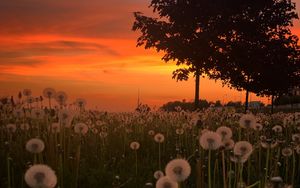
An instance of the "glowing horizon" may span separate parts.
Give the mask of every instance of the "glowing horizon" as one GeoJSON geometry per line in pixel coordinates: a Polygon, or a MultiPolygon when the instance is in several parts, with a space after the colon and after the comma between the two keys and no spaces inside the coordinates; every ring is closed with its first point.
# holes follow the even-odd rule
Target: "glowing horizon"
{"type": "MultiPolygon", "coordinates": [[[[64,1],[54,2],[49,0],[41,1],[34,0],[26,1],[17,0],[4,2],[0,8],[0,70],[0,96],[14,95],[26,88],[31,89],[36,96],[41,95],[44,88],[51,87],[59,91],[65,91],[70,97],[70,102],[76,98],[85,98],[90,108],[97,108],[102,110],[119,111],[128,111],[133,110],[137,102],[137,94],[139,89],[142,103],[158,107],[169,101],[182,100],[192,101],[194,96],[194,81],[192,77],[186,82],[176,82],[172,77],[172,72],[176,67],[174,63],[164,63],[161,59],[161,54],[157,54],[154,50],[145,50],[141,47],[136,48],[136,40],[140,33],[131,31],[134,18],[132,13],[136,11],[149,12],[148,1],[132,0],[113,0],[106,2],[91,0],[83,2],[72,2],[64,1]]],[[[227,87],[222,87],[221,83],[206,79],[200,79],[200,98],[210,101],[220,100],[224,102],[233,101],[244,101],[244,93],[232,90],[227,87]]],[[[294,34],[300,35],[300,21],[296,20],[292,29],[294,34]]],[[[259,100],[267,103],[269,99],[256,97],[252,93],[251,100],[259,100]]],[[[298,13],[300,8],[298,2],[297,7],[298,13]]]]}

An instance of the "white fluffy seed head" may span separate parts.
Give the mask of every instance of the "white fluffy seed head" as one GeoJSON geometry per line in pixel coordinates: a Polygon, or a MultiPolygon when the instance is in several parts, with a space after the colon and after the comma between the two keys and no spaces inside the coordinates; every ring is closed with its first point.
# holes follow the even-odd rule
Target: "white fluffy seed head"
{"type": "Polygon", "coordinates": [[[263,125],[259,123],[256,123],[253,128],[253,129],[257,131],[261,131],[263,129],[263,125]]]}
{"type": "Polygon", "coordinates": [[[184,133],[184,129],[183,128],[180,128],[176,129],[176,134],[178,135],[182,135],[184,133]]]}
{"type": "Polygon", "coordinates": [[[226,139],[222,141],[222,144],[225,150],[231,150],[234,146],[235,142],[231,139],[226,139]]]}
{"type": "Polygon", "coordinates": [[[59,133],[60,131],[60,124],[56,122],[54,123],[53,124],[52,122],[51,127],[47,128],[49,129],[50,132],[50,129],[52,133],[59,133]]]}
{"type": "Polygon", "coordinates": [[[295,133],[297,134],[293,134],[292,137],[293,142],[298,143],[300,143],[300,133],[295,133]]]}
{"type": "Polygon", "coordinates": [[[155,142],[160,143],[164,142],[165,137],[164,136],[163,134],[159,133],[157,133],[154,137],[155,142]]]}
{"type": "Polygon", "coordinates": [[[172,180],[177,182],[181,182],[187,179],[189,176],[191,172],[191,168],[190,165],[187,160],[183,159],[175,159],[171,161],[167,164],[165,171],[167,176],[172,180]]]}
{"type": "Polygon", "coordinates": [[[28,131],[30,127],[28,123],[24,123],[20,124],[20,129],[26,131],[27,129],[28,131]]]}
{"type": "Polygon", "coordinates": [[[239,121],[239,125],[243,128],[254,128],[254,127],[256,123],[256,119],[254,115],[252,114],[245,114],[243,115],[242,115],[239,121]]]}
{"type": "Polygon", "coordinates": [[[235,144],[234,149],[234,151],[233,149],[235,155],[243,157],[248,157],[250,154],[251,156],[251,154],[253,150],[252,144],[246,141],[239,141],[235,144]]]}
{"type": "Polygon", "coordinates": [[[151,136],[155,135],[155,131],[153,130],[149,130],[148,133],[149,136],[151,136]]]}
{"type": "Polygon", "coordinates": [[[88,132],[88,126],[84,123],[77,123],[74,128],[75,133],[79,134],[84,135],[88,132]]]}
{"type": "Polygon", "coordinates": [[[156,188],[178,188],[178,186],[177,182],[171,180],[169,177],[165,176],[161,178],[156,182],[156,188]]]}
{"type": "Polygon", "coordinates": [[[154,178],[158,180],[159,179],[164,176],[164,172],[160,171],[162,170],[157,170],[156,172],[155,170],[153,177],[154,175],[154,178]]]}
{"type": "Polygon", "coordinates": [[[282,131],[282,126],[278,125],[276,125],[271,129],[276,133],[281,133],[282,131]]]}
{"type": "Polygon", "coordinates": [[[24,177],[25,181],[29,187],[36,188],[54,188],[57,183],[57,178],[54,171],[48,166],[39,164],[37,165],[31,166],[26,172],[24,177]]]}
{"type": "Polygon", "coordinates": [[[287,147],[286,147],[282,149],[282,155],[286,157],[288,157],[292,155],[293,154],[293,150],[291,148],[287,147]]]}
{"type": "Polygon", "coordinates": [[[223,126],[219,127],[216,131],[216,133],[217,133],[221,136],[222,140],[229,139],[232,137],[232,131],[229,127],[223,126]]]}
{"type": "Polygon", "coordinates": [[[203,149],[210,150],[215,150],[219,148],[222,144],[221,140],[221,136],[217,133],[210,131],[208,131],[204,133],[200,136],[200,144],[203,149]]]}
{"type": "Polygon", "coordinates": [[[43,119],[45,115],[45,112],[41,109],[32,109],[31,112],[31,117],[35,119],[43,119]]]}
{"type": "Polygon", "coordinates": [[[11,124],[7,124],[6,127],[8,132],[12,133],[16,131],[16,124],[15,124],[9,123],[11,124]]]}
{"type": "Polygon", "coordinates": [[[44,143],[41,139],[35,138],[33,138],[28,141],[27,142],[25,147],[27,151],[31,152],[32,153],[40,153],[44,150],[45,146],[44,143]]]}
{"type": "Polygon", "coordinates": [[[130,148],[133,150],[138,150],[140,146],[141,145],[137,142],[135,141],[130,143],[130,148]]]}
{"type": "Polygon", "coordinates": [[[56,91],[52,88],[45,88],[43,91],[43,96],[50,99],[50,98],[54,98],[56,93],[56,91]]]}

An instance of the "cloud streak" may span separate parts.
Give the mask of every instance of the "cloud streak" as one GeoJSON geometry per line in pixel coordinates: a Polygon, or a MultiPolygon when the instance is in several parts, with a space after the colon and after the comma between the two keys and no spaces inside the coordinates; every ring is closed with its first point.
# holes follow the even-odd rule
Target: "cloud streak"
{"type": "Polygon", "coordinates": [[[116,38],[130,38],[134,37],[133,32],[127,32],[130,30],[133,20],[133,16],[132,12],[139,10],[140,8],[147,7],[147,1],[139,0],[119,0],[101,1],[97,0],[75,1],[70,2],[66,0],[57,1],[47,0],[30,0],[26,1],[18,0],[13,1],[7,1],[1,2],[0,11],[0,34],[14,35],[35,34],[57,34],[70,36],[89,37],[116,38]]]}

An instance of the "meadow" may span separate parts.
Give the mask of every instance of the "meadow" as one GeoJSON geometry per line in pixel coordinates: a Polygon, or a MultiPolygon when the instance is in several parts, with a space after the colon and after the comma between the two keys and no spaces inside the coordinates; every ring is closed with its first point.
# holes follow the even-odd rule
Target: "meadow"
{"type": "Polygon", "coordinates": [[[19,97],[20,103],[14,105],[10,100],[0,103],[0,187],[15,188],[36,187],[50,188],[54,187],[67,188],[137,188],[146,187],[169,188],[229,188],[256,187],[260,188],[269,187],[300,187],[300,113],[281,113],[269,114],[265,113],[247,114],[237,113],[234,108],[210,108],[201,111],[187,112],[178,108],[176,112],[150,111],[141,108],[140,111],[124,113],[111,113],[85,109],[86,103],[84,99],[79,99],[71,105],[66,105],[67,95],[62,92],[55,93],[48,87],[44,92],[44,101],[39,100],[31,96],[30,90],[24,90],[23,95],[19,97]]]}

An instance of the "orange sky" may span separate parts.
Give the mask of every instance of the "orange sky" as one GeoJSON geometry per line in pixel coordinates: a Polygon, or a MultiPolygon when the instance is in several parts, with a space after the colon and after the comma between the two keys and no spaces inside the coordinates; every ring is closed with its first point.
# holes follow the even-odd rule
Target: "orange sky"
{"type": "MultiPolygon", "coordinates": [[[[143,103],[159,106],[168,101],[187,99],[192,101],[194,93],[194,83],[193,78],[186,82],[178,82],[172,79],[172,71],[176,68],[175,64],[162,62],[161,56],[153,51],[136,48],[136,39],[139,34],[131,31],[132,24],[134,20],[132,12],[138,11],[149,12],[148,5],[150,1],[142,0],[112,0],[108,1],[90,0],[81,1],[77,0],[72,1],[62,0],[58,1],[50,0],[16,0],[1,2],[0,17],[0,96],[12,95],[25,88],[31,88],[34,95],[40,95],[44,87],[50,87],[67,92],[71,101],[78,97],[84,97],[87,101],[90,108],[98,105],[98,109],[116,111],[128,111],[133,109],[136,105],[138,89],[143,103]]],[[[202,78],[200,88],[200,97],[212,101],[219,100],[224,101],[244,99],[244,93],[224,88],[219,83],[202,78]]],[[[294,33],[300,34],[300,22],[296,21],[293,29],[294,33]]],[[[251,94],[251,100],[268,100],[258,98],[251,94]]]]}

